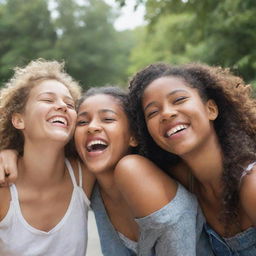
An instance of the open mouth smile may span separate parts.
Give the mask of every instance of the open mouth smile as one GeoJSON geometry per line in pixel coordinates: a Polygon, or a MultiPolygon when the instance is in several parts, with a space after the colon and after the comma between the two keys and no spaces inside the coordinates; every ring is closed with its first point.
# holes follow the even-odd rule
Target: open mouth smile
{"type": "Polygon", "coordinates": [[[105,150],[108,146],[107,142],[106,142],[102,140],[96,139],[98,140],[93,140],[88,143],[86,147],[87,151],[90,152],[101,152],[105,150]]]}
{"type": "Polygon", "coordinates": [[[177,125],[173,127],[169,130],[166,132],[164,136],[168,138],[168,137],[172,137],[171,136],[180,132],[188,128],[190,126],[186,124],[180,124],[178,125],[177,125]]]}
{"type": "Polygon", "coordinates": [[[63,126],[68,126],[68,122],[66,118],[64,117],[59,116],[55,116],[51,118],[47,121],[53,124],[59,124],[63,126]]]}

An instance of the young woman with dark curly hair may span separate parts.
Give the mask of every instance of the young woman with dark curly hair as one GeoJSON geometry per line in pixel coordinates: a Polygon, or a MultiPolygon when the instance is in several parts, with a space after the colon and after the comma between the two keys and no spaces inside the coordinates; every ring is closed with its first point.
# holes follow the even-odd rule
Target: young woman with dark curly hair
{"type": "Polygon", "coordinates": [[[187,164],[189,169],[184,168],[184,171],[173,169],[169,173],[194,193],[197,197],[206,219],[205,229],[208,234],[213,249],[216,255],[240,255],[244,256],[256,255],[256,131],[256,101],[251,95],[251,87],[240,78],[231,74],[227,69],[198,64],[193,64],[177,66],[171,66],[163,64],[155,64],[147,67],[135,75],[130,83],[130,104],[133,120],[137,126],[139,142],[143,146],[141,152],[163,168],[172,163],[179,161],[187,164]]]}

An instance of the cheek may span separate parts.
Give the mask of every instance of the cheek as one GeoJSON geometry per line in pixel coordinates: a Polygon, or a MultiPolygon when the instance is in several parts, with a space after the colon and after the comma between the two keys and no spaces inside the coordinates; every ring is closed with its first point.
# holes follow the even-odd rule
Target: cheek
{"type": "Polygon", "coordinates": [[[164,147],[164,143],[162,141],[162,137],[160,133],[160,129],[157,124],[157,122],[155,122],[152,120],[151,120],[147,122],[147,125],[148,131],[150,135],[156,144],[162,148],[164,147]]]}
{"type": "Polygon", "coordinates": [[[149,133],[151,136],[151,137],[155,138],[157,135],[157,126],[156,122],[153,121],[155,120],[148,120],[150,121],[146,121],[147,128],[149,133]]]}
{"type": "Polygon", "coordinates": [[[147,125],[148,131],[150,135],[150,136],[154,138],[155,132],[154,134],[154,130],[152,126],[148,125],[148,127],[147,125]]]}
{"type": "Polygon", "coordinates": [[[198,119],[198,124],[199,126],[208,125],[210,121],[208,115],[207,110],[205,108],[201,108],[201,111],[196,112],[194,115],[194,119],[198,118],[196,119],[198,119]]]}
{"type": "Polygon", "coordinates": [[[75,110],[72,112],[72,116],[75,121],[76,121],[77,117],[77,112],[75,110]]]}
{"type": "Polygon", "coordinates": [[[72,120],[71,120],[75,125],[77,118],[77,112],[75,110],[71,110],[70,115],[72,120]]]}
{"type": "Polygon", "coordinates": [[[74,135],[75,147],[76,145],[77,150],[81,151],[80,150],[81,146],[82,145],[84,140],[83,137],[85,136],[83,136],[85,133],[84,128],[83,130],[80,126],[79,128],[76,128],[74,135]]]}
{"type": "Polygon", "coordinates": [[[159,133],[158,130],[155,125],[148,125],[148,130],[149,134],[153,140],[157,145],[162,146],[161,142],[161,138],[159,133]]]}

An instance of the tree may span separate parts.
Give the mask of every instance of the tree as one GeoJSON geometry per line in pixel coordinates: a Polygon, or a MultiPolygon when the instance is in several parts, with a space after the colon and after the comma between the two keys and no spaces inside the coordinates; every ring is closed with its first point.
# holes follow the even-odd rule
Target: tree
{"type": "Polygon", "coordinates": [[[35,0],[31,1],[23,0],[9,0],[0,2],[0,36],[1,40],[0,49],[0,72],[1,82],[5,82],[11,75],[11,69],[15,66],[24,64],[35,58],[40,57],[49,58],[54,56],[53,50],[57,37],[53,25],[50,18],[50,13],[47,7],[47,2],[43,0],[35,0]]]}
{"type": "MultiPolygon", "coordinates": [[[[185,42],[181,45],[186,45],[186,51],[182,54],[192,60],[199,60],[212,65],[219,65],[232,68],[236,72],[244,77],[248,81],[256,80],[256,75],[255,71],[256,65],[256,51],[255,47],[256,39],[256,2],[253,0],[224,0],[220,1],[212,0],[167,0],[163,1],[145,0],[137,0],[137,4],[145,4],[146,8],[146,18],[149,22],[151,27],[155,27],[161,20],[180,15],[185,15],[190,16],[189,23],[185,20],[181,21],[184,27],[182,31],[185,42]]],[[[128,1],[122,0],[115,0],[124,5],[128,1]]],[[[179,33],[178,26],[175,34],[179,33]]],[[[168,32],[174,32],[173,29],[168,32]]]]}
{"type": "Polygon", "coordinates": [[[68,65],[68,70],[72,75],[80,80],[84,87],[102,85],[110,83],[119,83],[124,80],[126,65],[123,61],[125,56],[129,55],[130,44],[121,44],[122,36],[126,37],[129,41],[127,33],[117,32],[112,25],[115,17],[109,6],[104,2],[100,0],[89,0],[79,5],[76,1],[68,0],[57,0],[57,12],[60,14],[56,21],[56,25],[60,35],[57,46],[60,52],[59,58],[65,59],[68,65]]]}
{"type": "Polygon", "coordinates": [[[157,62],[168,62],[174,64],[179,64],[187,62],[191,60],[188,55],[185,54],[189,46],[187,43],[186,38],[183,32],[187,28],[187,24],[191,21],[191,17],[189,15],[179,14],[181,15],[176,15],[160,18],[155,24],[150,27],[141,27],[137,29],[137,36],[138,40],[136,46],[132,49],[131,56],[131,65],[129,69],[130,74],[134,73],[143,67],[152,63],[157,62]]]}
{"type": "Polygon", "coordinates": [[[0,0],[0,35],[1,39],[0,50],[0,72],[1,82],[5,82],[11,75],[11,71],[14,66],[26,64],[31,60],[39,57],[50,59],[65,60],[67,71],[85,87],[109,84],[126,84],[127,77],[126,72],[129,61],[128,55],[133,44],[133,39],[132,34],[128,31],[119,32],[114,29],[113,24],[115,18],[115,14],[111,8],[102,0],[85,0],[81,1],[73,0],[0,0]]]}

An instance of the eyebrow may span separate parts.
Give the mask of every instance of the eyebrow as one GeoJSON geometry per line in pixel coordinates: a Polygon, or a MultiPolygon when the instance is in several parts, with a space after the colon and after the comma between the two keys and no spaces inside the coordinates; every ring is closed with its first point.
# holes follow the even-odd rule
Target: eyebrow
{"type": "Polygon", "coordinates": [[[109,109],[103,109],[98,112],[105,113],[110,112],[116,115],[118,114],[114,111],[109,109]]]}
{"type": "MultiPolygon", "coordinates": [[[[116,115],[118,114],[114,111],[109,109],[102,109],[98,112],[101,113],[108,113],[109,112],[115,114],[116,115]]],[[[87,111],[83,111],[85,112],[78,113],[78,116],[87,116],[89,113],[87,111]]]]}
{"type": "MultiPolygon", "coordinates": [[[[186,92],[187,94],[187,91],[183,89],[177,89],[172,91],[166,95],[167,98],[177,93],[182,92],[186,92]]],[[[151,102],[145,106],[144,111],[144,112],[150,107],[155,104],[156,104],[156,101],[153,101],[151,102]]]]}

